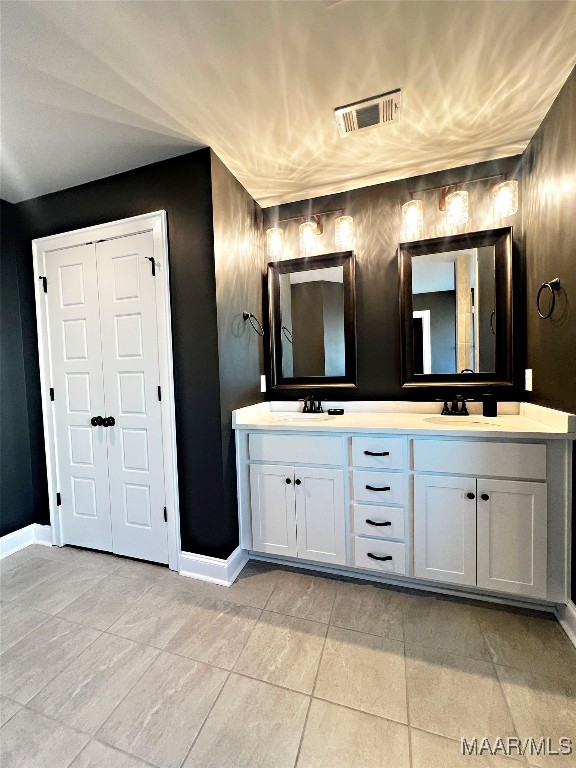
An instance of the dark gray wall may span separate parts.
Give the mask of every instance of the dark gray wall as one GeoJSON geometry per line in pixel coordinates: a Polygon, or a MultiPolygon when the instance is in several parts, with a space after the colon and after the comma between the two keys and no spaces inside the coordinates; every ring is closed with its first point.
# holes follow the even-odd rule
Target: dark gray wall
{"type": "MultiPolygon", "coordinates": [[[[409,199],[409,192],[504,173],[517,178],[521,157],[511,157],[369,187],[265,209],[264,214],[265,227],[272,226],[279,220],[339,209],[354,217],[355,228],[358,385],[356,390],[346,390],[346,397],[352,399],[428,400],[457,393],[461,387],[447,388],[402,389],[400,381],[400,332],[398,286],[397,247],[401,239],[401,205],[409,199]]],[[[517,247],[522,243],[521,213],[502,221],[493,219],[491,191],[496,180],[469,185],[470,218],[466,228],[470,232],[498,226],[514,226],[516,284],[515,301],[518,322],[515,339],[517,386],[500,389],[502,399],[517,400],[523,398],[524,339],[523,284],[523,262],[517,247]]],[[[424,238],[447,235],[445,214],[439,210],[439,191],[419,193],[424,202],[424,238]]],[[[285,259],[298,257],[298,222],[284,224],[285,259]]],[[[319,239],[319,253],[334,252],[334,216],[325,217],[323,234],[319,239]]],[[[283,394],[274,392],[274,399],[296,399],[290,391],[283,394]]],[[[486,387],[466,389],[469,396],[480,396],[486,387]]]]}
{"type": "Polygon", "coordinates": [[[26,340],[23,331],[23,320],[21,308],[21,284],[24,276],[19,251],[20,224],[16,207],[0,200],[0,432],[0,537],[37,521],[38,513],[35,503],[33,472],[31,457],[31,432],[29,419],[25,362],[26,356],[26,340]]]}
{"type": "Polygon", "coordinates": [[[235,444],[231,423],[232,410],[261,401],[263,397],[260,391],[260,375],[264,373],[263,352],[263,340],[242,317],[243,310],[253,312],[262,322],[262,276],[265,270],[265,246],[263,238],[262,210],[216,155],[211,152],[211,163],[215,268],[216,281],[221,431],[226,517],[229,522],[231,541],[229,554],[237,545],[237,506],[235,444]]]}
{"type": "Polygon", "coordinates": [[[455,291],[438,291],[434,292],[413,295],[413,311],[430,310],[430,330],[432,351],[431,362],[432,373],[456,372],[456,312],[455,291]]]}
{"type": "MultiPolygon", "coordinates": [[[[220,424],[219,372],[211,183],[211,152],[207,149],[21,203],[17,206],[25,227],[25,246],[20,258],[31,261],[30,240],[36,238],[162,209],[167,211],[170,256],[173,345],[182,544],[184,550],[215,556],[227,556],[237,544],[236,521],[228,515],[223,482],[222,439],[220,424]]],[[[45,474],[44,454],[37,449],[31,456],[33,471],[45,474]]],[[[35,321],[33,312],[22,320],[33,329],[35,321]]],[[[41,423],[40,407],[31,417],[35,423],[41,423]]]]}
{"type": "MultiPolygon", "coordinates": [[[[523,155],[523,204],[524,246],[527,268],[527,323],[528,365],[533,371],[533,391],[530,397],[534,402],[574,413],[576,408],[576,188],[574,181],[576,162],[576,69],[574,69],[523,155]],[[557,306],[550,320],[540,320],[535,309],[536,294],[540,283],[560,277],[562,287],[557,297],[557,306]]],[[[576,597],[576,540],[573,536],[572,598],[576,597]]],[[[573,529],[576,524],[576,504],[574,504],[573,529]]]]}

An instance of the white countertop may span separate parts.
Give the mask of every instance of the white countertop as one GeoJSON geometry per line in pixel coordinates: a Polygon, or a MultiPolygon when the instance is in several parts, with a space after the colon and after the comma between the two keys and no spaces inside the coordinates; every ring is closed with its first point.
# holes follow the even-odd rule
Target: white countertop
{"type": "MultiPolygon", "coordinates": [[[[452,416],[445,416],[439,425],[425,420],[439,417],[438,404],[406,403],[390,403],[386,410],[358,410],[359,403],[350,404],[351,409],[340,416],[331,416],[325,420],[312,422],[284,421],[286,417],[293,417],[301,407],[293,402],[281,404],[265,402],[233,411],[233,429],[264,430],[288,432],[338,433],[361,433],[420,434],[424,436],[478,437],[555,439],[576,440],[576,419],[574,415],[526,403],[518,404],[518,413],[499,415],[492,419],[484,419],[475,413],[470,416],[470,422],[466,424],[451,422],[452,416]],[[405,411],[398,411],[398,407],[405,407],[405,411]],[[476,418],[483,423],[473,423],[476,418]],[[285,411],[278,410],[284,405],[285,411]]],[[[346,403],[333,404],[325,402],[324,408],[341,406],[346,409],[346,403]]],[[[366,408],[375,407],[372,403],[367,403],[366,408]]]]}

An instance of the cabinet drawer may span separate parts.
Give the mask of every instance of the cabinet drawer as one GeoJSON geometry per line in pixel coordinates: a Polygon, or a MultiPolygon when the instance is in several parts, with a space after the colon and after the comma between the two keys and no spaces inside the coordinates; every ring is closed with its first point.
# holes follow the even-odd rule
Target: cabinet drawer
{"type": "Polygon", "coordinates": [[[405,515],[404,508],[355,504],[353,504],[353,530],[355,534],[386,539],[396,539],[403,540],[405,536],[405,515]]]}
{"type": "Polygon", "coordinates": [[[342,465],[343,461],[343,445],[341,437],[326,436],[281,435],[268,434],[249,434],[249,457],[251,461],[279,462],[291,464],[342,465]]]}
{"type": "Polygon", "coordinates": [[[404,543],[370,539],[354,536],[354,566],[377,571],[389,572],[406,575],[406,549],[404,543]],[[370,555],[377,557],[390,557],[390,560],[379,560],[369,556],[370,555]]]}
{"type": "Polygon", "coordinates": [[[362,467],[380,469],[402,469],[404,465],[404,459],[403,452],[404,440],[401,438],[379,437],[352,437],[352,464],[357,467],[362,467]]]}
{"type": "Polygon", "coordinates": [[[507,477],[517,479],[546,479],[546,444],[528,444],[497,442],[446,440],[424,440],[414,439],[413,444],[413,466],[416,471],[453,474],[463,474],[480,476],[507,477]]]}
{"type": "Polygon", "coordinates": [[[364,501],[385,504],[403,505],[405,501],[405,478],[402,473],[384,472],[365,470],[353,470],[353,497],[355,501],[364,501]]]}

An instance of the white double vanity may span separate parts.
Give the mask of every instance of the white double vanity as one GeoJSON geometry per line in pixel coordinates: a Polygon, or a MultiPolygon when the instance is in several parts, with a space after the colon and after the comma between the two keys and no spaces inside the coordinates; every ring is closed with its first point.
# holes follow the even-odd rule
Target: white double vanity
{"type": "Polygon", "coordinates": [[[240,546],[254,557],[423,588],[470,594],[519,603],[566,603],[569,570],[569,542],[572,440],[576,439],[576,417],[530,404],[504,403],[497,418],[439,416],[435,404],[397,403],[341,403],[344,415],[301,414],[297,403],[276,403],[253,405],[233,412],[233,425],[236,431],[240,531],[240,546]]]}

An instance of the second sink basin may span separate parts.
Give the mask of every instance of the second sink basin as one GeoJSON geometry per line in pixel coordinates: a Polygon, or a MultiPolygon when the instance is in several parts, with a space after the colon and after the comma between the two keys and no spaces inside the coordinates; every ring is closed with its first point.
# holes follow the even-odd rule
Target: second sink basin
{"type": "Polygon", "coordinates": [[[498,426],[501,424],[498,421],[491,419],[472,416],[464,416],[460,417],[456,416],[433,416],[423,419],[428,423],[446,426],[457,425],[469,425],[473,427],[484,426],[498,426]]]}

